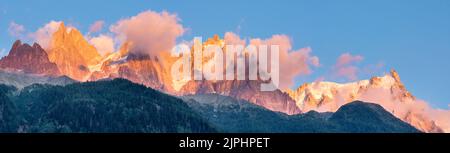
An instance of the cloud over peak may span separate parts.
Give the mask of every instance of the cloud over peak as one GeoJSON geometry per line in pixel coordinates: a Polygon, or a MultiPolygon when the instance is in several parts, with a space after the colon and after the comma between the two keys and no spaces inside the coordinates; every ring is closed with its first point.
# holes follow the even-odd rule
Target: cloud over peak
{"type": "Polygon", "coordinates": [[[166,11],[160,12],[161,13],[148,10],[140,13],[135,16],[129,18],[123,19],[114,24],[110,27],[110,31],[116,34],[116,35],[121,42],[133,42],[133,47],[131,50],[132,53],[152,55],[153,56],[158,55],[158,53],[165,51],[170,51],[172,47],[176,45],[176,39],[184,33],[186,29],[178,22],[180,21],[176,14],[172,14],[166,11]]]}
{"type": "MultiPolygon", "coordinates": [[[[280,71],[280,88],[283,89],[288,88],[294,84],[294,78],[299,76],[306,75],[312,73],[311,66],[316,67],[320,66],[319,57],[311,55],[312,49],[309,47],[301,48],[296,50],[292,50],[292,43],[290,38],[286,35],[280,34],[276,34],[269,38],[265,39],[257,38],[253,38],[249,39],[249,44],[254,45],[279,45],[280,71]]],[[[242,39],[236,34],[232,32],[227,32],[224,37],[225,43],[235,45],[246,45],[246,39],[242,39]]]]}
{"type": "Polygon", "coordinates": [[[53,20],[51,21],[40,28],[35,32],[29,34],[29,37],[36,42],[41,45],[44,49],[48,49],[50,47],[51,41],[54,32],[55,33],[57,31],[62,23],[62,21],[53,21],[53,20]]]}
{"type": "Polygon", "coordinates": [[[114,46],[115,46],[113,38],[107,35],[102,34],[96,37],[92,37],[94,38],[89,39],[89,43],[93,45],[102,56],[106,55],[107,54],[115,51],[114,46]]]}
{"type": "Polygon", "coordinates": [[[345,54],[341,54],[337,60],[336,64],[332,67],[333,71],[333,76],[338,77],[343,77],[349,80],[353,81],[359,78],[357,74],[359,70],[359,68],[353,64],[360,62],[364,59],[361,55],[352,55],[349,53],[343,53],[345,54]]]}

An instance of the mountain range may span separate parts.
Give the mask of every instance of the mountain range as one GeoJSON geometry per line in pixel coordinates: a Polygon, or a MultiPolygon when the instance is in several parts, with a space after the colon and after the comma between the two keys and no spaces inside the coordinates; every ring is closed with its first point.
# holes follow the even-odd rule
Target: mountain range
{"type": "Polygon", "coordinates": [[[250,133],[254,132],[259,133],[281,133],[285,132],[294,133],[333,133],[342,132],[347,133],[374,132],[386,133],[395,132],[399,133],[410,132],[421,132],[408,124],[402,121],[383,109],[380,105],[358,101],[351,102],[343,106],[333,113],[329,112],[320,113],[315,111],[310,111],[306,113],[294,115],[289,115],[282,113],[271,111],[265,108],[244,100],[238,100],[228,96],[224,96],[216,94],[198,94],[196,95],[190,95],[181,97],[188,103],[188,105],[203,116],[214,126],[221,132],[231,132],[238,133],[243,132],[250,133]]]}
{"type": "Polygon", "coordinates": [[[246,132],[266,133],[307,132],[337,132],[352,133],[356,132],[371,133],[377,132],[388,133],[416,133],[420,131],[390,114],[379,105],[357,101],[343,106],[335,113],[320,113],[313,111],[304,114],[290,115],[272,111],[244,100],[238,100],[231,97],[214,94],[184,96],[180,98],[169,95],[142,85],[136,84],[124,79],[116,79],[91,82],[74,83],[63,86],[59,85],[49,85],[35,84],[19,90],[12,86],[0,85],[0,132],[39,133],[66,133],[70,132],[81,133],[127,132],[138,133],[177,133],[246,132]]]}
{"type": "MultiPolygon", "coordinates": [[[[64,85],[79,82],[88,82],[121,78],[129,80],[134,83],[140,84],[145,86],[173,96],[216,94],[242,100],[271,112],[289,115],[288,121],[316,110],[316,117],[327,116],[320,113],[334,112],[333,117],[348,103],[359,100],[378,104],[394,116],[424,132],[450,132],[450,123],[449,119],[436,118],[433,114],[434,110],[412,95],[405,87],[401,81],[398,73],[393,69],[390,74],[380,77],[374,77],[368,80],[363,80],[351,83],[342,84],[331,82],[318,82],[306,83],[294,90],[277,90],[269,92],[263,92],[259,90],[261,80],[243,80],[209,81],[205,80],[180,82],[175,82],[170,74],[170,66],[177,59],[164,52],[157,56],[139,54],[132,42],[124,42],[118,51],[101,56],[94,46],[90,44],[76,28],[68,28],[61,22],[57,31],[53,33],[50,44],[46,49],[35,43],[31,46],[18,40],[14,43],[9,53],[0,60],[0,83],[12,85],[22,91],[34,83],[64,85]]],[[[224,41],[217,36],[204,41],[204,46],[208,44],[217,44],[224,47],[224,41]]],[[[345,125],[334,125],[334,119],[339,120],[338,118],[328,118],[333,120],[325,120],[323,124],[341,128],[337,131],[353,131],[344,129],[345,125]]],[[[378,127],[375,131],[383,132],[378,127]]],[[[212,59],[202,59],[206,62],[212,59]]],[[[386,119],[392,121],[391,116],[386,119]]],[[[388,125],[391,123],[382,123],[388,125]]]]}

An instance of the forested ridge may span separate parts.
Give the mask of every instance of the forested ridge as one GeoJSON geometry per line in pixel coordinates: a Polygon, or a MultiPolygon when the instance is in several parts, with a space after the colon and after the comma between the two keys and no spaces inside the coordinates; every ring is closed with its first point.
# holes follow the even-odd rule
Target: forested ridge
{"type": "Polygon", "coordinates": [[[111,81],[103,81],[80,83],[76,83],[64,86],[60,86],[36,84],[26,87],[18,92],[14,87],[3,85],[0,86],[0,131],[3,132],[147,132],[214,132],[215,130],[195,112],[190,109],[183,101],[177,98],[129,81],[124,79],[115,79],[111,81]]]}

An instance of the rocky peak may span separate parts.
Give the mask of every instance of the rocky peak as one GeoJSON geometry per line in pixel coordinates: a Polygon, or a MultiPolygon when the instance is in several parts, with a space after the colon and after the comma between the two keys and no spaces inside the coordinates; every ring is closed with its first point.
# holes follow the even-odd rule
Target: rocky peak
{"type": "Polygon", "coordinates": [[[11,49],[12,50],[18,50],[16,49],[20,46],[22,46],[22,44],[21,40],[16,40],[13,45],[11,49]]]}
{"type": "Polygon", "coordinates": [[[390,72],[390,77],[394,80],[390,88],[392,95],[394,95],[394,99],[398,99],[403,102],[408,101],[412,101],[416,99],[413,95],[409,92],[401,81],[399,74],[393,68],[390,72]]]}
{"type": "Polygon", "coordinates": [[[92,64],[98,62],[101,58],[101,56],[97,51],[94,46],[88,43],[88,42],[83,36],[80,31],[79,31],[75,28],[69,28],[65,27],[63,22],[61,22],[58,30],[53,34],[52,41],[52,48],[56,48],[64,46],[68,48],[69,49],[79,49],[77,50],[66,50],[68,51],[72,51],[81,53],[81,57],[89,64],[92,64]]]}
{"type": "Polygon", "coordinates": [[[44,50],[39,44],[35,43],[31,47],[28,43],[22,44],[21,40],[17,40],[13,45],[8,55],[4,57],[0,60],[0,68],[10,71],[16,71],[34,74],[53,76],[59,75],[59,71],[57,68],[56,64],[49,61],[47,53],[44,50]]]}
{"type": "Polygon", "coordinates": [[[395,80],[397,82],[401,83],[399,75],[396,70],[392,69],[391,69],[390,73],[391,75],[395,80]]]}
{"type": "Polygon", "coordinates": [[[53,33],[51,42],[50,49],[47,50],[50,61],[56,63],[61,73],[79,81],[83,81],[87,79],[91,73],[90,67],[99,64],[102,58],[94,46],[88,43],[88,42],[78,30],[71,27],[67,28],[62,21],[57,31],[53,33]]]}
{"type": "Polygon", "coordinates": [[[41,48],[43,50],[41,46],[39,44],[35,43],[33,43],[33,48],[41,48]]]}

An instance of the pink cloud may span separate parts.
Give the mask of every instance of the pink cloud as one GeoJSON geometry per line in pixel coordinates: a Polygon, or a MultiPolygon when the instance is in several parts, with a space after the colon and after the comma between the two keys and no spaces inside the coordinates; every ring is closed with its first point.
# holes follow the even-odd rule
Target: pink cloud
{"type": "Polygon", "coordinates": [[[165,51],[169,51],[176,43],[176,38],[182,35],[186,31],[183,27],[179,22],[177,15],[164,11],[160,13],[152,11],[144,11],[135,16],[118,21],[118,22],[110,27],[110,30],[117,35],[118,39],[123,42],[129,41],[133,43],[133,47],[131,48],[130,52],[140,54],[145,54],[154,56],[161,52],[165,51]]]}
{"type": "Polygon", "coordinates": [[[28,34],[28,38],[29,37],[36,42],[41,45],[44,49],[48,49],[50,46],[52,37],[54,32],[55,32],[58,30],[61,23],[61,21],[51,21],[42,27],[41,27],[36,31],[32,33],[28,34]]]}
{"type": "Polygon", "coordinates": [[[14,22],[11,22],[8,28],[8,31],[10,35],[19,39],[21,39],[23,36],[24,31],[25,33],[25,29],[23,25],[18,24],[13,21],[14,22]]]}
{"type": "Polygon", "coordinates": [[[345,77],[350,80],[356,80],[358,78],[357,75],[358,68],[355,66],[346,66],[338,68],[336,74],[337,76],[341,76],[345,77]]]}
{"type": "Polygon", "coordinates": [[[348,53],[344,53],[338,58],[336,63],[333,67],[333,76],[339,77],[343,77],[349,80],[355,80],[358,78],[357,74],[359,70],[358,67],[357,67],[352,64],[359,62],[363,60],[363,57],[359,55],[352,55],[348,53]]]}
{"type": "Polygon", "coordinates": [[[89,33],[93,33],[98,32],[103,28],[104,22],[105,21],[100,20],[95,22],[89,27],[89,33]]]}
{"type": "Polygon", "coordinates": [[[319,67],[320,65],[320,61],[318,57],[316,56],[312,56],[309,60],[312,65],[316,67],[319,67]]]}
{"type": "MultiPolygon", "coordinates": [[[[280,69],[280,88],[283,89],[288,88],[294,84],[294,78],[298,76],[305,75],[312,73],[310,66],[320,66],[319,57],[311,55],[312,49],[309,47],[302,48],[297,50],[292,50],[292,46],[290,38],[286,35],[273,35],[272,37],[267,39],[255,38],[249,40],[249,44],[256,45],[279,45],[280,69]]],[[[246,40],[241,38],[236,34],[231,32],[227,32],[224,37],[225,43],[230,44],[236,45],[237,44],[241,45],[245,45],[246,40]]]]}
{"type": "Polygon", "coordinates": [[[345,53],[341,55],[340,56],[337,61],[336,66],[339,67],[345,66],[354,62],[359,62],[363,60],[363,57],[359,55],[356,55],[354,56],[348,53],[345,53]]]}
{"type": "Polygon", "coordinates": [[[232,32],[226,32],[224,36],[224,40],[227,45],[245,45],[246,41],[247,40],[242,39],[236,34],[232,32]]]}

